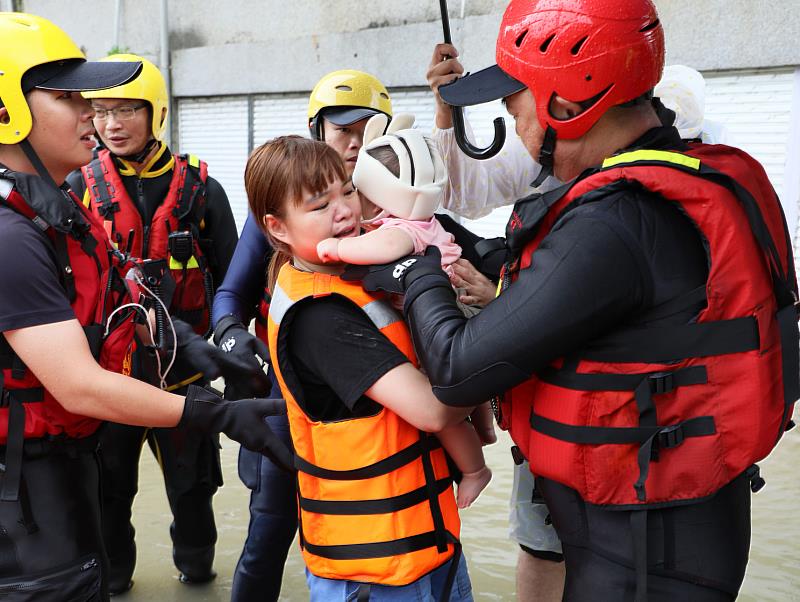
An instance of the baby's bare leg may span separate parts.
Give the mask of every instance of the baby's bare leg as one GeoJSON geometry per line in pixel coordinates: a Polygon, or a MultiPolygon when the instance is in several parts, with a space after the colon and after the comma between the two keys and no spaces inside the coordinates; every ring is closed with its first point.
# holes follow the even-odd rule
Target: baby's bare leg
{"type": "Polygon", "coordinates": [[[495,443],[497,438],[494,427],[494,417],[489,402],[485,402],[474,409],[470,416],[470,420],[480,439],[484,445],[495,443]]]}
{"type": "Polygon", "coordinates": [[[446,428],[436,434],[443,446],[463,474],[462,479],[458,486],[457,497],[458,508],[466,508],[472,504],[491,479],[492,473],[485,463],[480,440],[474,428],[470,423],[464,421],[446,428]]]}

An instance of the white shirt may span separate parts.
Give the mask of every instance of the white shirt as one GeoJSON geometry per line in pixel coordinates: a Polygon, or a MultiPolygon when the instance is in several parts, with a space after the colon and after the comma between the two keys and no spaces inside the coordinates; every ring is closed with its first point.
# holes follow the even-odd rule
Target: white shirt
{"type": "MultiPolygon", "coordinates": [[[[442,207],[468,219],[477,219],[487,215],[495,208],[511,204],[535,192],[545,192],[559,186],[560,182],[551,176],[536,190],[531,185],[542,168],[530,155],[519,137],[514,132],[507,136],[505,144],[498,154],[488,160],[479,160],[468,157],[458,148],[453,129],[434,129],[432,138],[437,145],[448,170],[448,181],[445,186],[442,207]]],[[[471,127],[466,122],[468,134],[472,138],[471,127]]]]}

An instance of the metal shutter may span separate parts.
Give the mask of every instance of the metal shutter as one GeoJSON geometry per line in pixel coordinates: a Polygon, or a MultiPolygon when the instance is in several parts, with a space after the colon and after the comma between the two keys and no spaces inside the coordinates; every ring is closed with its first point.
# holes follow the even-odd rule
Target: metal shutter
{"type": "Polygon", "coordinates": [[[761,162],[779,195],[784,192],[784,173],[790,132],[794,75],[791,69],[726,73],[710,73],[706,75],[706,118],[720,122],[727,127],[731,136],[730,143],[743,149],[761,162]]]}
{"type": "Polygon", "coordinates": [[[308,137],[307,116],[308,93],[302,95],[284,96],[260,96],[255,98],[253,106],[253,142],[255,148],[277,136],[293,134],[308,137]]]}
{"type": "Polygon", "coordinates": [[[247,212],[247,202],[244,189],[243,174],[248,154],[248,103],[246,97],[222,97],[178,99],[179,139],[179,148],[181,153],[193,153],[209,164],[209,175],[216,179],[226,191],[239,231],[243,227],[247,212]]]}

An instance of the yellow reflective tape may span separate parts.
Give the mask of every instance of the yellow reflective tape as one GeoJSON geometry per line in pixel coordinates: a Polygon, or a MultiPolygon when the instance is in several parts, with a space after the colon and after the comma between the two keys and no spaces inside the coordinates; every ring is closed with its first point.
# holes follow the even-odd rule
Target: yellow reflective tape
{"type": "Polygon", "coordinates": [[[91,202],[88,185],[87,186],[86,188],[85,188],[82,201],[84,205],[87,209],[90,207],[90,202],[91,202]]]}
{"type": "Polygon", "coordinates": [[[199,168],[200,162],[198,157],[194,155],[190,154],[189,156],[188,154],[188,162],[190,166],[197,168],[199,168]]]}
{"type": "Polygon", "coordinates": [[[164,391],[173,391],[181,388],[186,386],[199,380],[203,377],[203,372],[199,372],[179,382],[167,387],[164,391]]]}
{"type": "Polygon", "coordinates": [[[675,164],[699,171],[701,163],[699,159],[682,154],[668,151],[650,150],[638,150],[625,153],[606,159],[601,166],[604,168],[608,168],[623,164],[633,163],[641,161],[655,161],[675,164]]]}
{"type": "Polygon", "coordinates": [[[499,297],[501,293],[502,289],[502,287],[503,279],[501,278],[498,282],[496,289],[495,296],[495,298],[499,297]]]}
{"type": "Polygon", "coordinates": [[[169,269],[174,270],[181,270],[185,268],[188,269],[200,268],[196,258],[193,255],[189,260],[186,265],[185,265],[174,258],[170,256],[169,265],[169,269]]]}

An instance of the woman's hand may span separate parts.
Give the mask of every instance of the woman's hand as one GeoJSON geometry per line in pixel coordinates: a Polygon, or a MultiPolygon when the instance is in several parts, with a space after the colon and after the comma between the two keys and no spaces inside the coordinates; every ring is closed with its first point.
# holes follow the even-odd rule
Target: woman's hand
{"type": "Polygon", "coordinates": [[[335,238],[328,238],[319,242],[317,246],[317,253],[320,259],[324,263],[340,262],[340,257],[338,251],[339,240],[335,238]]]}
{"type": "Polygon", "coordinates": [[[450,279],[454,287],[458,289],[463,289],[466,293],[459,296],[459,301],[466,305],[476,305],[485,306],[496,297],[496,285],[481,273],[467,260],[462,258],[452,264],[453,272],[450,279]]]}
{"type": "Polygon", "coordinates": [[[453,82],[464,73],[464,68],[457,59],[458,52],[452,44],[438,43],[435,48],[426,76],[429,85],[434,94],[436,101],[435,126],[440,129],[448,129],[453,127],[451,109],[441,98],[438,91],[439,86],[453,82]]]}

